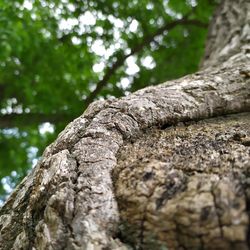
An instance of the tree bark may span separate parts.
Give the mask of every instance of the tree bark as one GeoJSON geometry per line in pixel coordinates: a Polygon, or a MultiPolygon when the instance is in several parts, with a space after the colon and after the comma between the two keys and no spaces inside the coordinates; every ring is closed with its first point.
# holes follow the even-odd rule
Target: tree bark
{"type": "Polygon", "coordinates": [[[99,101],[91,104],[84,114],[69,124],[52,145],[48,146],[38,164],[14,191],[0,211],[0,249],[132,249],[249,249],[249,233],[250,189],[249,183],[250,161],[250,125],[250,69],[249,61],[250,5],[248,1],[224,0],[212,20],[204,61],[201,71],[177,80],[140,90],[126,97],[116,100],[99,101]]]}

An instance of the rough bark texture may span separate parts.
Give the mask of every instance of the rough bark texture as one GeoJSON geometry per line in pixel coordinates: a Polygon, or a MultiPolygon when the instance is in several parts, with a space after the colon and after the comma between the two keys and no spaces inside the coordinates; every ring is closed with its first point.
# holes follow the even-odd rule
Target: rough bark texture
{"type": "Polygon", "coordinates": [[[243,61],[243,57],[247,62],[250,58],[245,55],[249,54],[250,48],[250,11],[249,13],[250,5],[250,0],[239,0],[235,1],[223,0],[223,2],[216,11],[214,15],[213,21],[211,22],[209,34],[204,58],[203,67],[218,65],[225,63],[227,64],[229,60],[234,61],[243,61]]]}
{"type": "Polygon", "coordinates": [[[161,246],[166,246],[171,249],[248,249],[248,244],[250,189],[249,181],[250,165],[250,113],[243,113],[239,115],[233,115],[199,122],[185,123],[180,123],[176,126],[160,129],[152,129],[132,143],[127,142],[119,154],[117,166],[114,171],[115,191],[119,207],[120,213],[122,239],[143,249],[161,249],[161,246]]]}
{"type": "MultiPolygon", "coordinates": [[[[249,39],[248,35],[240,35],[241,39],[237,39],[237,51],[233,54],[228,52],[225,58],[215,51],[220,44],[223,35],[219,35],[206,49],[212,55],[203,62],[204,70],[192,75],[154,87],[144,89],[118,100],[99,101],[91,104],[84,114],[68,125],[55,142],[46,149],[39,163],[17,188],[0,211],[0,249],[126,249],[130,248],[147,249],[248,249],[249,205],[249,138],[250,134],[249,121],[249,113],[196,122],[210,117],[234,113],[248,112],[250,108],[250,79],[249,50],[242,52],[249,39]],[[213,49],[213,43],[217,44],[213,49]]],[[[240,34],[245,34],[242,30],[249,30],[249,1],[233,1],[228,0],[223,2],[221,9],[242,9],[241,14],[232,19],[230,28],[242,24],[240,20],[244,20],[244,25],[240,27],[240,34]]],[[[210,37],[214,30],[221,34],[223,27],[220,16],[216,14],[210,37]]]]}

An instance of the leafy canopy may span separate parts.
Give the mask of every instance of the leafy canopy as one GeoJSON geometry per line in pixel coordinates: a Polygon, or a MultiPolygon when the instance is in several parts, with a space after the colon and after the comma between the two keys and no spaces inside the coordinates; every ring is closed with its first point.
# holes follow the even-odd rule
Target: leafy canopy
{"type": "Polygon", "coordinates": [[[216,2],[210,0],[97,0],[0,0],[0,162],[0,200],[4,198],[23,177],[36,162],[47,144],[53,141],[58,133],[70,121],[82,113],[89,103],[98,98],[118,97],[146,86],[155,84],[196,71],[203,52],[208,22],[216,2]]]}

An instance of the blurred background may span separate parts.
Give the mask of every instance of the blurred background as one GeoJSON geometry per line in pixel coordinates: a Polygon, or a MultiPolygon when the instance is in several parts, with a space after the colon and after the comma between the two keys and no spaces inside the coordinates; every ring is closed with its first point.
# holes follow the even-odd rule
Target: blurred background
{"type": "Polygon", "coordinates": [[[89,103],[97,99],[123,96],[143,87],[156,84],[191,73],[197,70],[203,53],[208,26],[213,10],[217,4],[215,0],[36,0],[0,0],[0,206],[12,190],[37,162],[45,147],[54,140],[59,132],[72,120],[83,113],[89,103]]]}

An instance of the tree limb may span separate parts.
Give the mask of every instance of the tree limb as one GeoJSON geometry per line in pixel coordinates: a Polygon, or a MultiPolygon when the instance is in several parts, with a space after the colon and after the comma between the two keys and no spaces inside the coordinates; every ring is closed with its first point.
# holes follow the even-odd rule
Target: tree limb
{"type": "Polygon", "coordinates": [[[50,114],[38,113],[22,113],[20,114],[16,113],[12,113],[10,114],[1,114],[0,117],[0,129],[18,127],[23,127],[27,126],[31,124],[36,125],[47,122],[53,123],[57,123],[62,122],[67,123],[73,120],[75,116],[75,114],[63,113],[50,114]]]}
{"type": "MultiPolygon", "coordinates": [[[[226,182],[222,181],[221,175],[212,174],[210,179],[207,174],[222,168],[215,158],[219,156],[230,164],[229,171],[235,171],[236,167],[247,170],[248,161],[242,161],[243,165],[239,165],[232,159],[246,159],[241,157],[232,158],[227,151],[220,153],[217,148],[224,150],[223,145],[219,147],[224,139],[214,140],[215,135],[228,139],[228,133],[220,132],[206,138],[200,143],[204,129],[198,130],[194,127],[197,137],[190,140],[195,144],[185,150],[194,156],[199,148],[203,148],[201,155],[205,152],[212,165],[207,165],[207,171],[200,185],[196,185],[193,180],[201,181],[201,175],[196,169],[190,185],[184,186],[185,190],[179,188],[178,183],[182,183],[184,179],[190,178],[191,170],[186,168],[191,158],[185,159],[184,169],[172,169],[170,165],[179,166],[179,162],[165,160],[164,165],[140,161],[141,165],[129,164],[125,167],[118,167],[118,153],[136,138],[141,138],[154,127],[169,128],[180,121],[185,122],[214,116],[246,111],[250,110],[250,79],[239,73],[249,65],[245,63],[229,63],[228,67],[209,68],[202,72],[160,85],[140,90],[119,100],[99,102],[94,102],[82,116],[76,119],[60,134],[55,142],[46,149],[41,160],[10,197],[0,211],[0,250],[18,249],[13,246],[16,246],[20,249],[37,249],[41,246],[48,246],[54,249],[83,249],[128,249],[118,247],[117,236],[121,228],[123,236],[127,225],[119,218],[130,218],[136,223],[140,222],[138,229],[127,231],[126,235],[136,237],[134,247],[143,246],[143,249],[159,249],[159,247],[150,247],[146,240],[149,233],[154,236],[161,232],[168,234],[165,229],[171,224],[170,232],[174,235],[171,239],[187,249],[201,249],[203,242],[193,240],[192,235],[199,236],[201,231],[205,232],[204,237],[215,243],[230,240],[234,243],[239,243],[239,237],[230,237],[236,231],[245,245],[247,235],[243,232],[249,226],[244,204],[242,188],[236,180],[230,182],[234,176],[242,177],[241,172],[232,172],[226,182]],[[184,199],[174,200],[174,204],[182,204],[178,209],[189,224],[179,231],[183,221],[177,212],[177,208],[165,206],[168,198],[175,199],[172,186],[184,193],[184,199]],[[229,238],[219,234],[209,234],[211,219],[215,229],[220,228],[230,230],[229,238]],[[146,231],[145,222],[149,225],[157,225],[156,230],[146,231]],[[145,184],[146,178],[150,174],[148,165],[155,175],[145,184]],[[220,214],[215,217],[216,213],[222,206],[228,215],[220,214]],[[139,190],[140,195],[130,195],[131,190],[139,190]],[[226,218],[224,224],[218,224],[218,218],[226,218]],[[189,248],[187,242],[195,242],[195,248],[189,248]],[[125,173],[134,173],[138,171],[131,179],[125,173]],[[188,236],[181,238],[175,237],[181,233],[188,236]],[[202,200],[200,194],[206,190],[206,195],[202,200]],[[209,150],[205,145],[216,147],[209,150]],[[166,191],[170,190],[170,195],[166,197],[166,191]],[[153,184],[159,180],[159,186],[153,184]],[[155,220],[151,224],[148,218],[155,220]],[[193,234],[189,235],[190,230],[193,234]]],[[[175,143],[178,151],[172,155],[187,155],[179,152],[182,148],[179,143],[184,141],[187,129],[182,128],[182,132],[177,133],[175,127],[170,130],[166,140],[171,147],[175,143]],[[173,139],[173,131],[178,135],[178,139],[173,139]],[[169,142],[172,137],[173,143],[169,142]]],[[[153,148],[171,157],[173,150],[153,148]]],[[[239,134],[230,132],[237,140],[237,145],[242,148],[239,144],[239,134]]],[[[204,171],[199,161],[195,161],[199,171],[204,171]]],[[[241,131],[236,123],[231,131],[241,131]]],[[[169,239],[164,235],[164,239],[169,245],[169,239]]],[[[228,146],[232,149],[232,140],[228,146]]],[[[156,146],[150,142],[149,147],[156,146]]],[[[219,123],[224,123],[223,117],[219,123]]],[[[140,147],[145,152],[150,151],[140,147]]],[[[233,249],[248,249],[238,247],[233,249]]],[[[184,148],[188,144],[182,144],[184,148]]],[[[219,249],[230,249],[225,247],[219,249]]]]}
{"type": "MultiPolygon", "coordinates": [[[[84,102],[85,109],[93,101],[101,90],[105,87],[109,80],[118,68],[122,66],[127,58],[141,51],[153,41],[158,36],[162,34],[167,30],[170,30],[179,25],[195,25],[203,28],[207,28],[207,24],[201,22],[197,20],[187,20],[187,16],[182,19],[178,20],[168,23],[160,28],[155,32],[144,37],[142,41],[133,48],[131,49],[130,53],[123,55],[116,60],[111,67],[106,69],[106,73],[102,79],[98,82],[96,87],[94,91],[88,96],[84,102]]],[[[74,119],[76,115],[64,113],[51,114],[37,113],[22,113],[20,114],[14,113],[10,114],[0,114],[0,129],[6,128],[17,127],[24,127],[30,124],[38,124],[46,122],[54,123],[63,122],[67,123],[74,119]]],[[[4,85],[0,85],[0,97],[4,97],[6,86],[4,85]]]]}

